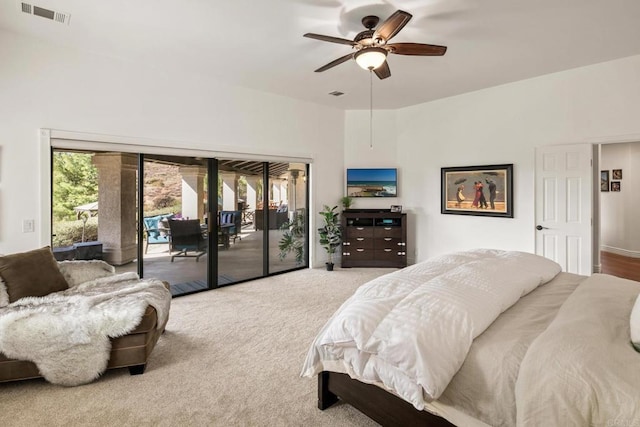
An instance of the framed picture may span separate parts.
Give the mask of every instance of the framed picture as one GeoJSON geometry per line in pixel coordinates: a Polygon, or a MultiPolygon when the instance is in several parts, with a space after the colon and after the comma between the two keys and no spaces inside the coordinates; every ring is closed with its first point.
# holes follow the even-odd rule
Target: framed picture
{"type": "Polygon", "coordinates": [[[390,210],[390,212],[394,212],[401,213],[402,211],[402,206],[400,205],[391,205],[390,210]]]}
{"type": "Polygon", "coordinates": [[[619,181],[611,181],[611,191],[614,192],[620,192],[621,190],[621,182],[619,181]]]}
{"type": "Polygon", "coordinates": [[[613,169],[612,172],[612,179],[615,180],[621,180],[622,178],[622,169],[613,169]]]}
{"type": "Polygon", "coordinates": [[[487,216],[513,218],[513,164],[455,167],[441,168],[441,214],[449,214],[487,216]]]}
{"type": "Polygon", "coordinates": [[[607,170],[601,170],[600,174],[601,180],[600,184],[601,186],[601,192],[608,192],[609,190],[609,171],[607,170]]]}

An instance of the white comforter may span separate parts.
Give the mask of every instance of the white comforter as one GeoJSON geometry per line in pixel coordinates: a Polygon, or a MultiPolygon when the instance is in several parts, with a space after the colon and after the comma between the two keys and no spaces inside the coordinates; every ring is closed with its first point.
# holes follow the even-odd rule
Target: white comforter
{"type": "Polygon", "coordinates": [[[324,370],[345,372],[363,382],[381,385],[422,410],[426,402],[439,397],[462,364],[474,338],[480,334],[504,311],[533,289],[550,280],[560,272],[560,266],[552,261],[529,253],[479,249],[438,257],[378,278],[359,288],[330,319],[313,342],[302,371],[303,376],[312,376],[324,370]]]}

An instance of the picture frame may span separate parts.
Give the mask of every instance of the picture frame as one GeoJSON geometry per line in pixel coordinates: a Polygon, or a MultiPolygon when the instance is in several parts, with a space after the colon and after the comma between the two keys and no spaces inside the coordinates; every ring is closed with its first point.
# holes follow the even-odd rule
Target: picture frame
{"type": "Polygon", "coordinates": [[[609,190],[610,185],[609,172],[608,170],[601,170],[600,175],[601,180],[600,183],[601,189],[600,187],[601,192],[608,192],[609,190]]]}
{"type": "Polygon", "coordinates": [[[622,178],[622,169],[613,169],[612,172],[612,180],[621,180],[622,178]]]}
{"type": "Polygon", "coordinates": [[[619,181],[611,181],[611,191],[614,192],[620,192],[621,190],[621,182],[619,181]]]}
{"type": "Polygon", "coordinates": [[[390,212],[401,213],[402,211],[402,205],[391,205],[390,208],[390,212]]]}
{"type": "Polygon", "coordinates": [[[497,165],[468,166],[456,167],[441,167],[441,214],[448,214],[482,216],[513,218],[513,164],[501,164],[497,165]]]}

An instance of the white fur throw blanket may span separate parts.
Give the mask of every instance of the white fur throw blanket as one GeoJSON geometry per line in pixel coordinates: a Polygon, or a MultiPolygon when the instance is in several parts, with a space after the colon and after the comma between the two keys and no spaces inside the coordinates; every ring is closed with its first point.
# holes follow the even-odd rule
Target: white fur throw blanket
{"type": "Polygon", "coordinates": [[[46,296],[23,298],[0,309],[0,351],[10,358],[34,362],[45,379],[52,383],[69,386],[74,386],[90,382],[100,376],[106,369],[111,351],[110,338],[123,336],[135,329],[140,322],[148,304],[157,310],[159,327],[167,321],[172,295],[158,279],[140,280],[136,273],[125,273],[92,280],[46,296]]]}

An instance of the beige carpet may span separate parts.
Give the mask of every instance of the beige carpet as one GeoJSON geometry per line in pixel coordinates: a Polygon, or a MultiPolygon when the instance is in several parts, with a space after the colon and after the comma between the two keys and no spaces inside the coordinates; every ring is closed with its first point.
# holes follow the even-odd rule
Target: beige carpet
{"type": "Polygon", "coordinates": [[[185,425],[208,426],[369,426],[378,425],[348,405],[339,404],[325,411],[317,410],[317,380],[298,377],[312,339],[328,318],[359,285],[392,269],[338,269],[332,273],[321,270],[304,270],[174,299],[166,332],[160,339],[142,376],[130,376],[127,369],[108,371],[102,378],[85,386],[66,388],[49,384],[40,379],[0,385],[0,426],[62,426],[94,425],[179,426],[185,425]]]}

